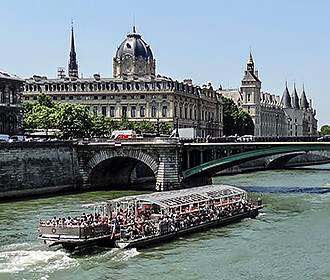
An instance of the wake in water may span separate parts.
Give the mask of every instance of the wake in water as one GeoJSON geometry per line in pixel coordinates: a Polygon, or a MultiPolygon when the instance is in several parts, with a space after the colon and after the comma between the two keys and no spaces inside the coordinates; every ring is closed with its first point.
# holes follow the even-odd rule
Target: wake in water
{"type": "Polygon", "coordinates": [[[50,273],[55,271],[62,270],[74,267],[78,265],[78,261],[70,257],[69,254],[61,250],[54,251],[48,250],[47,251],[34,249],[31,244],[25,243],[19,244],[13,244],[0,248],[0,273],[18,273],[23,271],[32,272],[45,272],[50,273]]]}
{"type": "MultiPolygon", "coordinates": [[[[40,250],[39,248],[28,243],[22,243],[18,244],[13,244],[1,247],[0,248],[0,280],[1,278],[1,274],[8,274],[24,272],[27,273],[35,272],[39,274],[47,274],[62,270],[67,270],[79,266],[79,261],[80,257],[74,254],[68,253],[62,250],[40,250]]],[[[140,254],[136,248],[122,250],[120,249],[113,249],[101,252],[89,257],[89,261],[98,264],[105,261],[112,261],[116,263],[125,262],[134,257],[140,254]]]]}

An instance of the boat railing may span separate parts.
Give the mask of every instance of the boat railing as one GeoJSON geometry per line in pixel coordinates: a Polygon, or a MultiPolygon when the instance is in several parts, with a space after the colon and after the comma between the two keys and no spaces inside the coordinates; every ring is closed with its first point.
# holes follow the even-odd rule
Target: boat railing
{"type": "Polygon", "coordinates": [[[86,226],[74,225],[70,226],[64,225],[39,225],[39,231],[40,237],[46,237],[51,236],[59,239],[62,238],[83,239],[92,238],[96,237],[110,234],[111,230],[111,225],[105,224],[98,225],[94,225],[86,226]]]}

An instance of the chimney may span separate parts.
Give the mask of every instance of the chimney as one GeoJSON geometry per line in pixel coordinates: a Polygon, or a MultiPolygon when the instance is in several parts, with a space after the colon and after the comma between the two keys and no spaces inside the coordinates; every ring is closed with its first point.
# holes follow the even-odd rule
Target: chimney
{"type": "Polygon", "coordinates": [[[96,80],[100,80],[100,74],[97,73],[93,75],[94,79],[96,80]]]}
{"type": "Polygon", "coordinates": [[[183,82],[189,85],[192,85],[192,79],[184,79],[183,82]]]}

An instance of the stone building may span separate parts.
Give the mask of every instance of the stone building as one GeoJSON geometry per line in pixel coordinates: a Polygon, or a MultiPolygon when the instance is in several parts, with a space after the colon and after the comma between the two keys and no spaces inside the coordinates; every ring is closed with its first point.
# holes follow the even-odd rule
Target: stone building
{"type": "Polygon", "coordinates": [[[286,115],[287,119],[287,126],[288,136],[313,136],[317,135],[317,120],[315,117],[316,111],[312,106],[312,99],[308,103],[304,87],[304,85],[302,91],[300,99],[297,93],[296,87],[294,84],[293,92],[291,96],[286,84],[282,99],[283,109],[286,115]]]}
{"type": "Polygon", "coordinates": [[[0,134],[7,134],[11,135],[20,133],[22,128],[22,116],[21,101],[23,86],[24,81],[16,76],[12,75],[0,70],[0,134]]]}
{"type": "Polygon", "coordinates": [[[254,136],[308,136],[317,135],[317,121],[315,118],[316,112],[312,107],[312,102],[307,102],[305,91],[303,90],[300,100],[294,86],[294,92],[292,98],[286,85],[282,98],[274,94],[262,91],[261,82],[258,76],[258,72],[255,68],[254,60],[251,53],[250,53],[242,81],[239,89],[220,89],[218,92],[224,96],[230,98],[245,111],[249,113],[254,123],[255,127],[254,136]],[[294,106],[291,106],[291,99],[295,100],[294,106]]]}
{"type": "Polygon", "coordinates": [[[72,28],[70,57],[67,77],[61,72],[56,79],[48,79],[47,77],[35,76],[25,81],[24,90],[24,101],[31,101],[36,100],[38,95],[43,93],[51,97],[53,101],[78,103],[86,106],[94,114],[100,114],[118,120],[124,117],[136,121],[148,120],[154,123],[159,121],[169,123],[173,128],[177,122],[180,128],[189,127],[196,127],[197,135],[204,137],[208,135],[215,136],[222,136],[223,126],[222,99],[220,94],[214,89],[210,83],[201,87],[193,84],[189,79],[180,82],[171,78],[156,74],[156,61],[153,55],[151,48],[136,31],[134,26],[132,32],[128,34],[126,39],[120,44],[113,60],[113,78],[107,78],[97,74],[90,78],[79,78],[74,41],[74,33],[72,28]]]}

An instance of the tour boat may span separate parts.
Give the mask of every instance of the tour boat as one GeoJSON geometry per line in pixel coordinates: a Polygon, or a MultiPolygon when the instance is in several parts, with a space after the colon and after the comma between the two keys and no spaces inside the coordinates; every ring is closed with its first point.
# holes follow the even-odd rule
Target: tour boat
{"type": "Polygon", "coordinates": [[[114,247],[123,248],[132,247],[139,248],[165,241],[190,233],[205,230],[213,227],[222,226],[248,218],[255,218],[263,206],[260,199],[254,204],[248,199],[246,191],[239,188],[227,185],[209,185],[198,187],[149,194],[124,197],[105,202],[87,205],[87,208],[94,208],[94,214],[83,214],[79,217],[71,218],[54,218],[46,222],[41,222],[39,228],[39,238],[54,245],[59,244],[69,250],[94,243],[114,247]]]}

